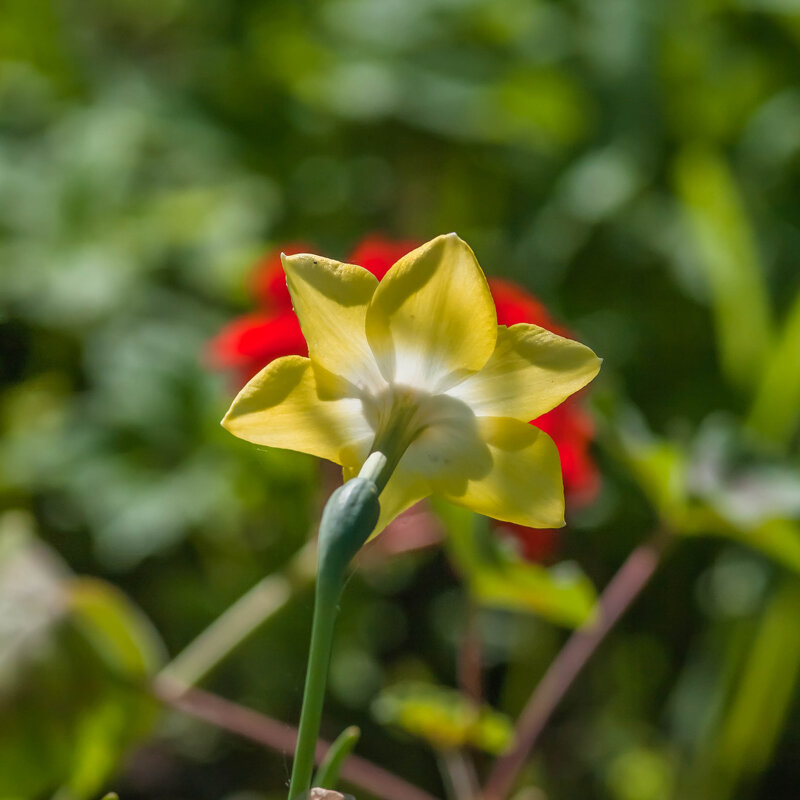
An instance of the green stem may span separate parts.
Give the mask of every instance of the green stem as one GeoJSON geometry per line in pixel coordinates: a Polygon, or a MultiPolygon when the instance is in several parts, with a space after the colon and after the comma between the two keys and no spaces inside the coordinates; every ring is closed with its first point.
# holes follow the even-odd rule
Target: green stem
{"type": "Polygon", "coordinates": [[[379,474],[384,466],[379,458],[373,458],[368,476],[360,476],[349,481],[332,494],[323,512],[320,528],[317,585],[307,674],[296,749],[289,791],[289,800],[298,800],[309,792],[314,763],[314,757],[321,719],[337,607],[343,588],[347,565],[375,527],[379,516],[378,487],[371,471],[375,465],[379,474]]]}
{"type": "Polygon", "coordinates": [[[321,720],[337,607],[343,586],[342,579],[325,578],[320,574],[317,584],[308,666],[299,728],[299,732],[289,792],[290,800],[301,796],[309,790],[314,764],[314,756],[321,720]]]}
{"type": "MultiPolygon", "coordinates": [[[[189,688],[179,696],[168,690],[164,692],[158,681],[153,688],[156,697],[169,706],[218,728],[274,750],[280,754],[295,749],[297,735],[296,729],[260,713],[199,689],[189,688]]],[[[438,800],[431,795],[399,777],[356,755],[350,754],[341,765],[341,778],[361,789],[370,796],[387,800],[438,800]]],[[[316,760],[319,764],[331,746],[320,739],[317,750],[316,760]]]]}

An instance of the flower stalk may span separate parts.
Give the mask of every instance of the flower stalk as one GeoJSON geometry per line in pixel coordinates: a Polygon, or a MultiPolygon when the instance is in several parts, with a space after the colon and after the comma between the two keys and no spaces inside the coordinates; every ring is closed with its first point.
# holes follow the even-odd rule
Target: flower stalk
{"type": "Polygon", "coordinates": [[[304,797],[310,789],[316,745],[320,727],[335,621],[345,578],[347,565],[375,528],[379,516],[378,487],[372,476],[376,468],[379,478],[386,459],[372,458],[368,477],[359,476],[349,481],[333,493],[324,510],[320,526],[316,593],[307,674],[296,750],[289,790],[289,800],[304,797]]]}

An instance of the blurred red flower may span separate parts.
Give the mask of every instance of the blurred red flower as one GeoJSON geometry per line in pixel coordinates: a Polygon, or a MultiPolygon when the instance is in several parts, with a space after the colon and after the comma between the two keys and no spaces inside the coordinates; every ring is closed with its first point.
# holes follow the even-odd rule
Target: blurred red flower
{"type": "MultiPolygon", "coordinates": [[[[223,328],[209,343],[207,354],[211,365],[216,368],[234,371],[239,386],[243,385],[265,365],[279,356],[295,354],[304,356],[308,355],[306,342],[293,309],[280,258],[280,251],[275,251],[258,261],[253,272],[250,288],[260,310],[237,318],[223,328]]],[[[312,247],[299,243],[291,243],[284,246],[283,253],[292,254],[312,251],[312,247]]]]}
{"type": "MultiPolygon", "coordinates": [[[[292,306],[279,255],[276,251],[260,260],[254,269],[251,290],[260,310],[235,319],[210,341],[208,351],[209,362],[216,368],[234,371],[240,386],[276,357],[294,354],[307,356],[307,346],[292,306]]],[[[580,397],[573,396],[556,408],[531,422],[553,438],[559,450],[568,505],[573,508],[591,502],[599,488],[599,474],[591,458],[589,448],[593,434],[591,419],[580,403],[580,397]]],[[[522,322],[533,323],[563,336],[570,336],[569,331],[554,321],[544,305],[521,286],[502,278],[489,278],[489,285],[496,304],[498,323],[508,326],[522,322]]],[[[363,240],[350,255],[349,262],[366,268],[380,280],[398,259],[417,246],[415,241],[393,240],[372,236],[363,240]]],[[[496,529],[509,533],[518,541],[524,556],[532,560],[546,560],[554,554],[557,544],[557,531],[527,528],[523,526],[493,521],[496,529]]],[[[285,253],[313,252],[314,248],[302,243],[289,243],[282,248],[285,253]]]]}

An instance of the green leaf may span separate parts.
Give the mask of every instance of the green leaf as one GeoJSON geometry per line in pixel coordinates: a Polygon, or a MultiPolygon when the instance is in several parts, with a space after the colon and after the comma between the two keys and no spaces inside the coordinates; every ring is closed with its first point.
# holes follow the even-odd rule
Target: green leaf
{"type": "Polygon", "coordinates": [[[674,178],[678,194],[684,205],[694,238],[699,264],[705,274],[715,318],[717,340],[723,372],[737,386],[750,390],[757,386],[772,342],[772,322],[763,269],[758,254],[754,234],[733,176],[722,156],[712,150],[694,147],[684,149],[674,163],[674,178]]]}
{"type": "Polygon", "coordinates": [[[576,564],[564,562],[551,568],[526,561],[510,549],[502,547],[499,539],[489,531],[486,519],[460,507],[437,502],[436,507],[448,530],[448,548],[452,559],[477,602],[482,606],[534,614],[555,623],[569,627],[577,627],[591,621],[596,599],[595,587],[576,564]]]}
{"type": "Polygon", "coordinates": [[[510,718],[487,706],[476,704],[456,690],[432,684],[417,682],[409,682],[396,685],[382,692],[373,705],[373,712],[380,722],[397,726],[412,735],[425,740],[434,749],[444,751],[471,746],[492,754],[499,754],[507,748],[513,735],[513,727],[510,718]]]}
{"type": "Polygon", "coordinates": [[[779,444],[788,445],[800,422],[800,293],[798,293],[787,317],[777,345],[768,356],[762,379],[759,384],[754,404],[749,419],[749,426],[757,432],[779,444]]]}
{"type": "Polygon", "coordinates": [[[616,800],[660,800],[673,795],[675,766],[668,753],[654,747],[635,745],[625,749],[612,759],[607,771],[606,780],[611,796],[616,800]]]}
{"type": "Polygon", "coordinates": [[[481,605],[488,607],[513,610],[536,614],[556,623],[571,627],[577,627],[591,621],[596,595],[593,584],[574,563],[564,563],[551,568],[522,561],[514,561],[506,564],[502,569],[479,571],[473,578],[472,589],[476,598],[481,605]]]}
{"type": "Polygon", "coordinates": [[[702,715],[687,733],[696,740],[689,768],[689,779],[684,791],[674,796],[711,797],[733,797],[735,788],[755,779],[769,767],[796,694],[800,673],[800,628],[797,624],[797,609],[800,602],[800,583],[795,576],[786,575],[776,582],[759,615],[740,620],[722,631],[717,629],[706,634],[708,651],[702,659],[688,660],[689,672],[679,688],[692,707],[692,713],[700,710],[702,715]],[[691,685],[701,677],[702,665],[715,650],[717,660],[725,660],[712,692],[698,698],[691,685]]]}
{"type": "Polygon", "coordinates": [[[160,643],[141,616],[118,591],[100,582],[74,578],[52,552],[26,532],[27,518],[7,515],[0,520],[0,608],[4,622],[0,627],[0,752],[0,797],[34,797],[53,793],[61,787],[70,798],[87,798],[94,795],[115,769],[127,749],[151,730],[157,709],[143,685],[160,659],[160,643]]]}
{"type": "Polygon", "coordinates": [[[130,678],[136,676],[144,678],[155,674],[164,660],[165,653],[155,630],[147,618],[142,615],[118,589],[103,581],[92,578],[74,578],[68,584],[68,597],[70,608],[73,613],[73,622],[91,642],[97,653],[111,669],[130,678]]]}
{"type": "Polygon", "coordinates": [[[332,744],[319,767],[312,781],[312,786],[328,789],[335,789],[338,781],[341,767],[356,745],[361,735],[360,729],[356,726],[350,726],[343,731],[332,744]]]}
{"type": "Polygon", "coordinates": [[[627,425],[619,432],[615,442],[620,456],[664,523],[677,534],[687,536],[714,536],[731,539],[761,552],[789,569],[800,572],[800,521],[793,518],[800,510],[800,481],[792,464],[765,464],[746,451],[736,425],[716,416],[705,421],[692,446],[691,452],[670,441],[658,438],[640,426],[627,425]],[[745,456],[748,460],[744,466],[740,462],[745,456]]]}
{"type": "Polygon", "coordinates": [[[727,771],[733,770],[755,775],[767,768],[791,705],[800,676],[800,627],[797,623],[797,611],[800,606],[800,584],[796,578],[787,578],[778,585],[762,617],[750,647],[741,673],[716,742],[717,756],[722,760],[727,771]]]}
{"type": "Polygon", "coordinates": [[[699,504],[686,510],[681,519],[677,532],[687,535],[711,535],[733,540],[761,552],[783,566],[800,574],[800,523],[792,520],[776,518],[768,519],[754,525],[744,526],[733,523],[711,508],[699,504]]]}
{"type": "Polygon", "coordinates": [[[687,463],[686,456],[678,446],[666,440],[653,440],[645,442],[640,441],[628,447],[626,454],[629,467],[649,500],[661,517],[677,525],[687,502],[686,471],[687,463]]]}

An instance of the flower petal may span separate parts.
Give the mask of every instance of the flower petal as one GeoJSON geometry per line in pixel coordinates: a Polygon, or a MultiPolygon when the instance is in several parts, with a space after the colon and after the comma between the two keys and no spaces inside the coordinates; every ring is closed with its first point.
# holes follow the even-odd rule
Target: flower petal
{"type": "Polygon", "coordinates": [[[493,518],[536,528],[556,528],[564,525],[564,495],[558,451],[552,439],[534,426],[514,419],[485,417],[478,420],[478,426],[492,456],[492,468],[483,478],[469,481],[461,493],[444,493],[447,500],[493,518]]]}
{"type": "Polygon", "coordinates": [[[598,373],[602,361],[587,347],[576,341],[559,336],[536,325],[521,323],[508,328],[498,327],[497,345],[490,359],[481,371],[449,390],[448,394],[467,403],[478,417],[497,416],[529,421],[549,411],[585,385],[598,373]]]}
{"type": "Polygon", "coordinates": [[[359,389],[374,390],[384,383],[379,373],[365,335],[365,318],[368,305],[378,284],[377,280],[368,270],[355,265],[342,263],[316,255],[302,254],[282,257],[288,285],[295,311],[308,344],[309,354],[315,368],[320,367],[335,375],[342,376],[359,389]]]}
{"type": "Polygon", "coordinates": [[[420,410],[421,417],[425,420],[425,427],[406,450],[380,496],[381,514],[377,531],[379,531],[400,513],[436,490],[456,494],[464,491],[471,481],[476,481],[486,476],[492,468],[492,455],[483,438],[477,419],[466,405],[444,394],[427,398],[420,410]]]}
{"type": "Polygon", "coordinates": [[[495,309],[486,280],[470,247],[453,233],[436,238],[403,257],[390,269],[376,290],[367,312],[366,323],[367,336],[383,376],[388,381],[437,392],[447,389],[483,367],[493,352],[497,334],[495,309]]]}
{"type": "Polygon", "coordinates": [[[424,477],[440,489],[449,493],[461,493],[469,480],[477,480],[487,475],[492,467],[492,456],[484,440],[478,420],[469,406],[457,399],[444,394],[429,396],[421,401],[418,414],[423,427],[401,459],[400,464],[414,474],[424,477]]]}
{"type": "Polygon", "coordinates": [[[368,448],[374,434],[363,415],[361,401],[355,398],[339,396],[320,397],[310,359],[287,355],[272,362],[249,381],[236,398],[222,421],[224,427],[238,437],[257,444],[288,449],[306,453],[340,463],[352,461],[353,453],[368,448]]]}

